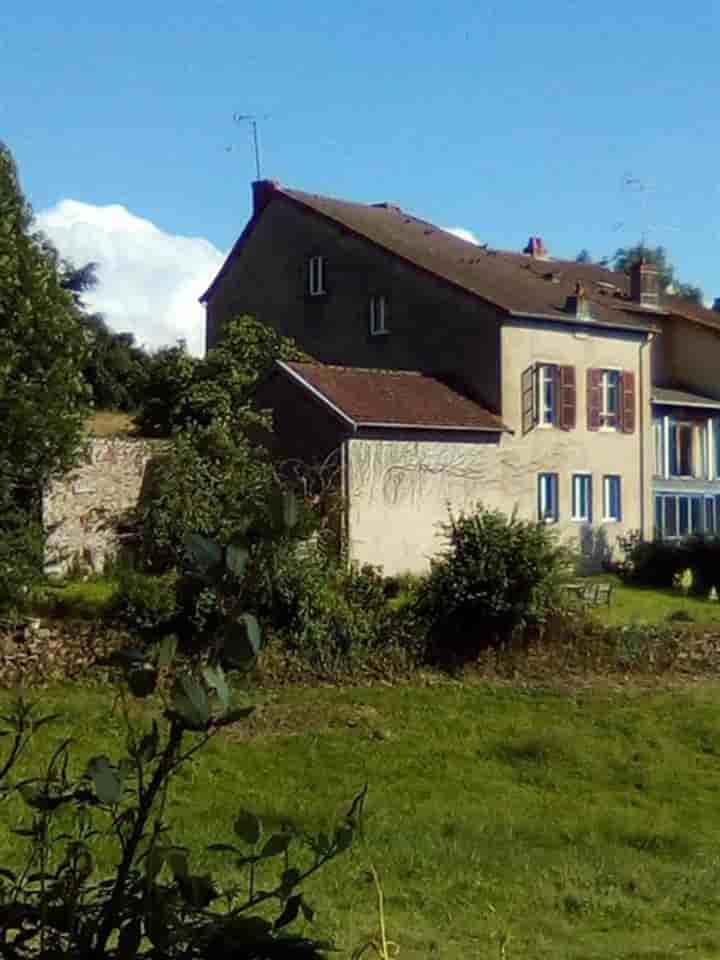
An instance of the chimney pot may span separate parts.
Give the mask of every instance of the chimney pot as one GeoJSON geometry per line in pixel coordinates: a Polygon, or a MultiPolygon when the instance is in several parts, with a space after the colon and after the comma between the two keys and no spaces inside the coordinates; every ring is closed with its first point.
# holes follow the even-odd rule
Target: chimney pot
{"type": "Polygon", "coordinates": [[[541,237],[535,236],[531,236],[525,249],[523,252],[530,254],[535,259],[543,259],[547,258],[547,251],[544,245],[541,237]]]}
{"type": "Polygon", "coordinates": [[[642,257],[633,263],[630,270],[631,299],[642,306],[650,308],[659,308],[659,278],[656,264],[642,257]]]}
{"type": "Polygon", "coordinates": [[[253,216],[257,216],[264,210],[271,198],[273,192],[278,189],[280,185],[277,180],[268,179],[266,180],[260,180],[252,182],[253,212],[253,216]]]}

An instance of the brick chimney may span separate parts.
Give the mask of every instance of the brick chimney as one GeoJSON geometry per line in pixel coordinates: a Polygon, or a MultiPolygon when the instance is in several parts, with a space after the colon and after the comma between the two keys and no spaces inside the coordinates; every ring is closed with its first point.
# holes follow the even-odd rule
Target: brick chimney
{"type": "Polygon", "coordinates": [[[260,180],[252,182],[253,209],[253,216],[256,217],[264,210],[270,200],[273,193],[280,185],[278,181],[274,180],[260,180]]]}
{"type": "Polygon", "coordinates": [[[653,308],[659,307],[659,277],[656,265],[642,257],[633,263],[630,270],[630,279],[631,299],[642,306],[653,308]]]}
{"type": "Polygon", "coordinates": [[[548,254],[541,237],[535,236],[531,236],[526,247],[523,252],[531,255],[535,259],[547,259],[548,254]]]}

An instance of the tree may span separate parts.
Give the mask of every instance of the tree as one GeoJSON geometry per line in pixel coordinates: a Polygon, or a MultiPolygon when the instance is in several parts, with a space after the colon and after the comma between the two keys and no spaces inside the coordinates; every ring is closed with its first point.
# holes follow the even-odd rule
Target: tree
{"type": "Polygon", "coordinates": [[[703,304],[703,291],[699,286],[683,283],[676,279],[674,267],[669,261],[664,246],[646,247],[641,243],[632,247],[626,248],[618,248],[613,258],[613,269],[629,274],[632,265],[642,258],[655,264],[657,268],[660,288],[662,292],[671,292],[679,298],[698,304],[703,304]]]}
{"type": "Polygon", "coordinates": [[[147,377],[150,359],[148,354],[134,343],[134,336],[130,333],[117,333],[111,330],[101,314],[88,312],[83,295],[97,286],[97,264],[92,261],[78,268],[68,261],[62,261],[62,286],[71,293],[76,306],[81,313],[81,321],[85,331],[88,355],[82,372],[92,389],[94,406],[99,409],[117,409],[134,412],[140,405],[147,377]]]}
{"type": "Polygon", "coordinates": [[[587,263],[593,263],[592,258],[589,252],[586,248],[583,248],[576,257],[576,262],[584,264],[587,263]]]}
{"type": "Polygon", "coordinates": [[[62,267],[57,253],[46,240],[31,231],[32,211],[21,193],[15,164],[8,149],[0,142],[0,424],[0,499],[7,504],[26,505],[29,497],[53,476],[61,473],[73,463],[80,444],[88,408],[88,391],[82,373],[86,355],[85,339],[77,305],[62,284],[62,267]]]}
{"type": "Polygon", "coordinates": [[[308,358],[291,341],[247,314],[237,318],[225,325],[222,338],[203,360],[196,360],[188,355],[183,344],[160,351],[151,358],[138,422],[141,432],[154,436],[168,436],[174,429],[181,429],[193,424],[207,426],[214,422],[248,422],[252,415],[249,409],[249,401],[253,388],[270,370],[276,360],[299,360],[308,358]]]}

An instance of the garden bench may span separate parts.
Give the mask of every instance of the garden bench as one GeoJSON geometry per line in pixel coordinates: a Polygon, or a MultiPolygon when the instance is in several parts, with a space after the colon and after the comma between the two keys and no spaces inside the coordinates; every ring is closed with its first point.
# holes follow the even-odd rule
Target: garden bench
{"type": "Polygon", "coordinates": [[[611,605],[612,594],[613,590],[613,584],[605,582],[592,582],[588,583],[574,583],[568,584],[566,589],[579,600],[583,603],[592,606],[597,606],[603,604],[611,605]]]}

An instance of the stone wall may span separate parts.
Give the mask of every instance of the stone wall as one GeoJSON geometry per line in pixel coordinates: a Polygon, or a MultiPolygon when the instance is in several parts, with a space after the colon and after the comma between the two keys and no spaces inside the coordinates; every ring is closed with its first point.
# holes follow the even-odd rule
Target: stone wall
{"type": "Polygon", "coordinates": [[[97,438],[90,441],[83,461],[75,470],[50,486],[43,499],[43,521],[48,534],[46,550],[46,568],[49,573],[63,573],[76,564],[100,572],[107,558],[115,555],[120,541],[116,527],[119,520],[137,503],[148,461],[159,450],[157,441],[97,438]]]}

